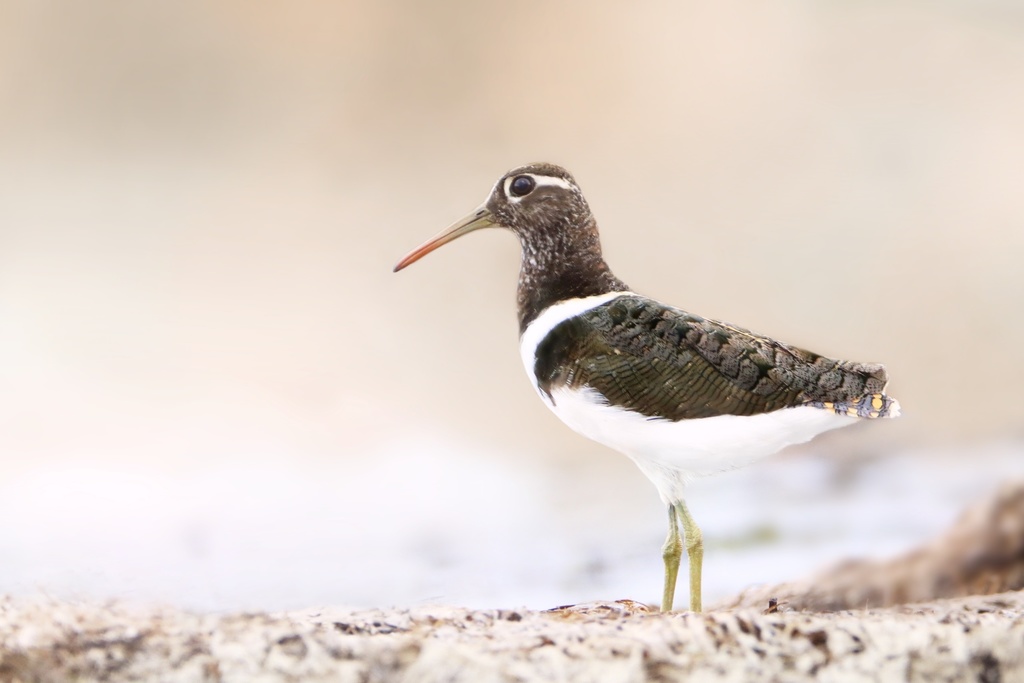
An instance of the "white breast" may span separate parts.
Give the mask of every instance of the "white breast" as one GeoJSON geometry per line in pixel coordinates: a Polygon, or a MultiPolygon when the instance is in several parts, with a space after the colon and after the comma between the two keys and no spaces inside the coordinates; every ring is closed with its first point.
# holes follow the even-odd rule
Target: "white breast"
{"type": "Polygon", "coordinates": [[[821,432],[853,424],[857,419],[809,406],[783,409],[755,416],[722,416],[674,422],[649,418],[639,413],[608,405],[599,392],[588,387],[581,390],[555,389],[550,398],[540,390],[534,373],[536,348],[548,333],[560,322],[629,292],[620,292],[562,302],[547,309],[528,326],[521,339],[521,353],[526,371],[542,400],[564,423],[577,432],[630,457],[655,485],[665,503],[682,500],[684,487],[690,479],[739,467],[776,452],[789,445],[806,442],[821,432]]]}

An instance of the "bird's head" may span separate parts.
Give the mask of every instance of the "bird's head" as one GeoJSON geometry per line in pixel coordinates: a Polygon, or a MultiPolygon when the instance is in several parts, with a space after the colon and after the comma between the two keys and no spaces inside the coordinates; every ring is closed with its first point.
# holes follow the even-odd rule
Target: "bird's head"
{"type": "Polygon", "coordinates": [[[470,232],[487,227],[502,227],[510,230],[519,237],[524,246],[542,244],[568,232],[579,231],[590,233],[592,223],[589,207],[574,179],[566,170],[553,164],[538,163],[519,167],[504,174],[494,186],[487,200],[477,209],[406,255],[394,268],[396,272],[413,263],[437,248],[470,232]]]}

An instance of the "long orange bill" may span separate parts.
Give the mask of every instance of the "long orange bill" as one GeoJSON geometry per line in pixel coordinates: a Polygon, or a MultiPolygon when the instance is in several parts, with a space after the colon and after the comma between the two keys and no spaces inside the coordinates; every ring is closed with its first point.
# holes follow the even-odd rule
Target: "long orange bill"
{"type": "Polygon", "coordinates": [[[427,254],[444,245],[470,232],[495,225],[494,217],[488,209],[482,207],[453,224],[434,237],[412,251],[402,258],[394,268],[394,273],[415,262],[427,254]]]}

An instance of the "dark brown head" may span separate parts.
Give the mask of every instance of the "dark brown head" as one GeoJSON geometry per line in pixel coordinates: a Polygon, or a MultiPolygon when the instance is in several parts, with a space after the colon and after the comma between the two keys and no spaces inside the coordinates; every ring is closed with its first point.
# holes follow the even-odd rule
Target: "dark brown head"
{"type": "Polygon", "coordinates": [[[558,233],[561,242],[568,238],[581,238],[588,243],[597,243],[597,232],[586,201],[572,176],[563,168],[548,163],[538,163],[519,167],[508,172],[498,180],[485,203],[472,213],[452,225],[404,257],[395,267],[396,272],[416,261],[437,248],[465,234],[486,227],[504,227],[517,235],[527,251],[536,251],[546,243],[550,244],[558,233]]]}
{"type": "Polygon", "coordinates": [[[495,218],[497,223],[513,231],[525,242],[533,234],[541,234],[554,231],[588,232],[593,224],[589,207],[573,177],[563,168],[549,164],[532,164],[514,169],[503,176],[495,186],[485,205],[495,218]]]}
{"type": "Polygon", "coordinates": [[[563,168],[546,162],[518,167],[503,175],[497,182],[483,205],[405,256],[395,267],[396,272],[418,260],[431,251],[468,233],[486,227],[504,227],[519,236],[523,251],[518,293],[521,327],[533,319],[545,306],[564,299],[627,289],[610,272],[602,258],[597,228],[587,203],[573,177],[563,168]]]}

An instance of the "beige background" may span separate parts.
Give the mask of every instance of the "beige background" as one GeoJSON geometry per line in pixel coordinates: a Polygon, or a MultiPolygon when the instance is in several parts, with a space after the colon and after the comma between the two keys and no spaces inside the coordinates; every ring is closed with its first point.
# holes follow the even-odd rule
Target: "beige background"
{"type": "MultiPolygon", "coordinates": [[[[389,453],[413,453],[419,443],[543,469],[565,483],[602,471],[578,496],[606,497],[606,482],[623,480],[654,497],[630,466],[569,432],[536,401],[519,365],[514,307],[518,249],[511,237],[496,231],[468,237],[395,276],[390,269],[402,254],[480,203],[500,173],[525,161],[548,160],[572,169],[599,219],[609,263],[633,288],[706,316],[722,319],[834,356],[887,363],[905,418],[830,436],[820,447],[833,454],[879,455],[900,450],[973,449],[1024,435],[1024,193],[1024,11],[1017,2],[649,2],[353,2],[2,3],[0,14],[0,468],[11,478],[70,468],[106,468],[196,476],[229,462],[280,462],[329,480],[389,453]]],[[[463,470],[439,459],[431,475],[472,488],[463,470]]],[[[385,481],[376,500],[395,500],[385,481]]]]}

